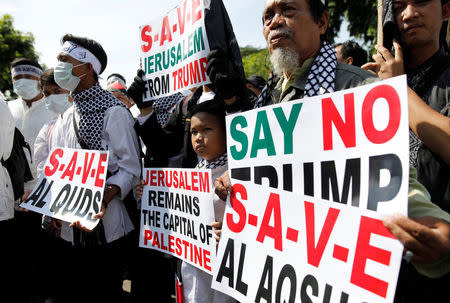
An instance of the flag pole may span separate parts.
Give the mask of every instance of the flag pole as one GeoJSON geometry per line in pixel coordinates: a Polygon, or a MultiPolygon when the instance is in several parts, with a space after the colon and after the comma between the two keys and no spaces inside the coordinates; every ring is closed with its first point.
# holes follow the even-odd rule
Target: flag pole
{"type": "Polygon", "coordinates": [[[377,0],[378,2],[377,6],[378,10],[378,15],[377,34],[377,45],[383,45],[383,26],[382,22],[383,4],[383,0],[377,0]]]}

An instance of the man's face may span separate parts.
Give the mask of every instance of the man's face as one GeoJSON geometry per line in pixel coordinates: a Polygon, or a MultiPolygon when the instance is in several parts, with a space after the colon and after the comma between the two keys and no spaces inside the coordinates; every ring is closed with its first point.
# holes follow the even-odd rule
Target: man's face
{"type": "Polygon", "coordinates": [[[57,56],[57,60],[61,62],[71,63],[73,65],[72,74],[73,75],[79,77],[84,74],[86,74],[89,70],[89,63],[84,63],[66,54],[61,53],[57,56]]]}
{"type": "Polygon", "coordinates": [[[302,64],[306,59],[311,58],[319,51],[321,42],[319,37],[326,32],[328,21],[328,15],[326,14],[316,23],[312,16],[308,3],[304,0],[266,0],[263,15],[263,33],[267,43],[270,54],[277,48],[290,48],[298,54],[299,58],[299,64],[302,64]]]}
{"type": "Polygon", "coordinates": [[[439,34],[443,21],[447,20],[449,16],[450,4],[446,4],[442,7],[441,0],[394,0],[394,11],[398,28],[400,33],[403,44],[407,47],[421,47],[429,45],[439,45],[439,34]]]}

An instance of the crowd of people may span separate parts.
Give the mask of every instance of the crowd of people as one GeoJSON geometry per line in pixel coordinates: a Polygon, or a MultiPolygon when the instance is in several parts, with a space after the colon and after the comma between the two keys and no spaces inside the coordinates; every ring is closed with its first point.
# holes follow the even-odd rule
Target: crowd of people
{"type": "Polygon", "coordinates": [[[210,50],[207,71],[211,84],[144,103],[145,80],[140,69],[130,86],[119,72],[108,75],[106,89],[100,86],[99,77],[107,66],[107,54],[99,43],[91,39],[70,34],[63,35],[56,66],[44,71],[37,61],[26,58],[18,58],[11,62],[11,76],[18,99],[6,102],[0,94],[0,157],[0,236],[4,253],[3,276],[10,277],[2,286],[1,302],[124,302],[122,285],[125,278],[131,280],[131,292],[128,299],[132,302],[173,302],[176,281],[182,283],[183,302],[237,302],[232,298],[211,288],[211,276],[190,265],[160,252],[139,247],[141,176],[142,167],[212,168],[216,194],[212,202],[216,220],[212,225],[219,242],[226,199],[232,189],[227,169],[225,116],[228,114],[351,88],[400,75],[407,74],[410,141],[408,215],[385,218],[384,225],[404,244],[405,250],[394,302],[450,302],[450,256],[450,57],[442,29],[450,16],[449,0],[393,0],[393,12],[398,32],[393,51],[378,44],[371,63],[366,51],[353,41],[332,46],[325,38],[329,20],[329,12],[325,0],[265,0],[262,19],[264,33],[273,69],[267,81],[257,74],[244,79],[227,62],[227,53],[221,49],[210,50]],[[109,151],[108,172],[101,209],[96,216],[101,222],[94,230],[89,230],[79,222],[69,223],[22,209],[18,205],[34,187],[50,152],[55,147],[109,151]]]}

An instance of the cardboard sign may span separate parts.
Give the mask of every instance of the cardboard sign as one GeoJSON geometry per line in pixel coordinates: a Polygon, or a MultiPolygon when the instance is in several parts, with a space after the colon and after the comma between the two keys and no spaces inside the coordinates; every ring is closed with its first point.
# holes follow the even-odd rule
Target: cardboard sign
{"type": "Polygon", "coordinates": [[[233,188],[225,213],[222,234],[214,267],[213,288],[232,296],[241,302],[393,302],[403,247],[383,225],[381,217],[396,213],[407,214],[409,161],[407,94],[406,77],[403,76],[361,87],[297,101],[293,101],[227,117],[227,136],[230,174],[233,188]]]}
{"type": "Polygon", "coordinates": [[[206,272],[211,273],[216,250],[216,242],[213,236],[213,228],[209,225],[215,221],[213,201],[214,192],[212,186],[211,170],[183,169],[165,169],[144,169],[143,174],[145,182],[141,210],[140,247],[154,249],[169,254],[193,265],[206,272]]]}
{"type": "Polygon", "coordinates": [[[71,223],[79,220],[81,224],[89,229],[93,229],[97,224],[99,220],[92,217],[100,211],[103,197],[104,188],[106,180],[108,163],[108,151],[87,150],[64,148],[56,148],[51,151],[41,175],[35,187],[26,200],[19,205],[21,207],[71,223]]]}
{"type": "Polygon", "coordinates": [[[207,57],[210,50],[205,27],[205,14],[203,1],[197,0],[185,0],[168,14],[159,17],[140,27],[141,64],[145,74],[146,86],[143,101],[152,100],[162,97],[168,96],[180,91],[210,83],[209,79],[206,73],[207,57]]]}

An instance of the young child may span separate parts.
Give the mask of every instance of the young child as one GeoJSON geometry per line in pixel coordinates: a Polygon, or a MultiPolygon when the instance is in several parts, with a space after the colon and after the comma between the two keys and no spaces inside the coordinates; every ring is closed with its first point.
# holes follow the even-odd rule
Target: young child
{"type": "MultiPolygon", "coordinates": [[[[227,169],[226,139],[225,122],[225,111],[223,105],[214,100],[211,100],[195,105],[191,111],[191,122],[190,129],[192,146],[199,158],[199,162],[196,167],[198,169],[211,169],[213,179],[222,175],[227,169]]],[[[211,288],[212,276],[205,272],[183,261],[181,269],[183,285],[183,302],[188,303],[221,303],[236,302],[234,299],[226,295],[211,288]]],[[[214,195],[213,201],[216,222],[210,225],[215,228],[215,236],[217,243],[219,240],[225,207],[225,202],[221,200],[217,195],[214,195]]]]}

